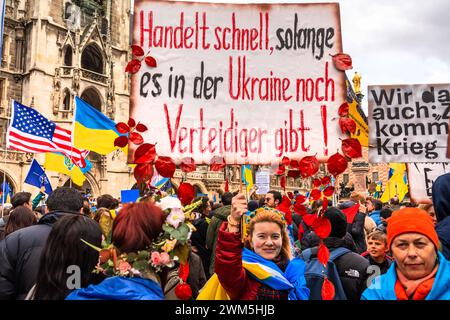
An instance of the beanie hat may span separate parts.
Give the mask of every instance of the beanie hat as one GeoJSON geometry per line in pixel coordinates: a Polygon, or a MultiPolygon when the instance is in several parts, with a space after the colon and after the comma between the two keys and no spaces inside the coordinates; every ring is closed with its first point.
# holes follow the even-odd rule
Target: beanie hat
{"type": "Polygon", "coordinates": [[[324,216],[326,218],[330,221],[331,225],[331,231],[329,235],[329,237],[343,238],[346,234],[347,230],[347,221],[346,217],[342,211],[337,208],[333,207],[330,207],[325,211],[324,216]]]}
{"type": "Polygon", "coordinates": [[[406,233],[419,233],[428,237],[438,249],[439,245],[438,236],[436,232],[434,224],[429,214],[425,211],[418,208],[407,207],[397,211],[394,211],[391,217],[387,219],[387,234],[388,248],[390,249],[393,241],[398,235],[406,233]]]}

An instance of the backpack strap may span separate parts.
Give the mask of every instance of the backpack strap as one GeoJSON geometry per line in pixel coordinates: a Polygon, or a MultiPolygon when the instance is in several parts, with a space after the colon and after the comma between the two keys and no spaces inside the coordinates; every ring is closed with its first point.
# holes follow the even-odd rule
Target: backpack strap
{"type": "Polygon", "coordinates": [[[351,252],[352,251],[344,247],[338,247],[330,252],[330,261],[333,261],[338,258],[347,253],[351,252]]]}
{"type": "Polygon", "coordinates": [[[301,256],[305,262],[306,263],[310,262],[311,260],[312,259],[316,257],[318,252],[318,247],[314,247],[306,249],[301,252],[301,256]]]}

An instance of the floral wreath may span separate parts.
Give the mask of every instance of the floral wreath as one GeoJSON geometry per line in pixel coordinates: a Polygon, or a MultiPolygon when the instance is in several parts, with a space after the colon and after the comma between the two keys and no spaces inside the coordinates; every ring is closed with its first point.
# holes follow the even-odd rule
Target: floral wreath
{"type": "Polygon", "coordinates": [[[186,282],[189,274],[188,258],[190,250],[190,239],[192,232],[196,230],[192,223],[195,218],[193,211],[202,204],[201,200],[183,207],[179,199],[171,196],[167,196],[160,199],[155,204],[163,210],[165,219],[162,229],[164,229],[148,248],[136,252],[120,253],[111,241],[112,225],[112,220],[102,216],[100,220],[100,225],[105,238],[102,242],[102,248],[99,248],[81,239],[86,244],[100,253],[99,262],[93,272],[96,273],[102,273],[108,276],[141,277],[146,278],[150,278],[154,277],[156,272],[160,272],[164,267],[173,268],[178,261],[179,265],[179,272],[180,283],[175,287],[175,293],[179,299],[186,300],[192,297],[192,291],[190,287],[186,282]]]}
{"type": "Polygon", "coordinates": [[[241,229],[242,240],[244,241],[247,237],[248,236],[249,228],[251,220],[257,216],[260,213],[268,211],[276,213],[283,223],[285,227],[287,224],[284,214],[280,211],[274,208],[273,208],[265,206],[257,209],[253,211],[249,211],[245,214],[244,214],[242,218],[241,229]]]}

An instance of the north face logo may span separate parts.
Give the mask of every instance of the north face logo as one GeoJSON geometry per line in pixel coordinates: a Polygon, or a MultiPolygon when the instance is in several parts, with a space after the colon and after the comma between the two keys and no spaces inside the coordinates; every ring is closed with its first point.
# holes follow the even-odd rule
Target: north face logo
{"type": "Polygon", "coordinates": [[[345,272],[349,277],[353,277],[358,278],[360,277],[360,275],[358,271],[353,269],[349,269],[351,270],[346,270],[345,272]]]}

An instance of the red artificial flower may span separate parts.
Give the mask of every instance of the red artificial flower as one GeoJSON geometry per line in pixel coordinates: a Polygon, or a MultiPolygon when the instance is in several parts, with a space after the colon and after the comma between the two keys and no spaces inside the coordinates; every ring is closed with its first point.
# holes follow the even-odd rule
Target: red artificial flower
{"type": "Polygon", "coordinates": [[[332,196],[335,190],[333,186],[329,186],[323,190],[323,194],[327,197],[332,196]]]}
{"type": "Polygon", "coordinates": [[[288,177],[297,178],[300,176],[300,171],[298,170],[289,170],[287,174],[288,177]]]}
{"type": "Polygon", "coordinates": [[[160,175],[166,178],[172,178],[176,169],[176,166],[173,160],[169,157],[162,156],[158,156],[158,158],[155,163],[156,170],[157,170],[160,175]]]}
{"type": "Polygon", "coordinates": [[[303,195],[299,195],[295,198],[295,202],[299,204],[301,204],[305,202],[306,201],[306,197],[303,195]]]}
{"type": "Polygon", "coordinates": [[[135,132],[131,132],[130,135],[129,140],[135,144],[138,145],[142,144],[144,142],[143,138],[139,133],[135,132]]]}
{"type": "Polygon", "coordinates": [[[307,210],[305,206],[299,203],[295,203],[293,208],[296,213],[301,216],[303,216],[307,214],[307,210]]]}
{"type": "Polygon", "coordinates": [[[319,169],[319,162],[315,156],[307,156],[303,158],[302,158],[299,163],[299,167],[302,177],[306,178],[315,174],[316,174],[319,169]]]}
{"type": "Polygon", "coordinates": [[[322,286],[321,297],[322,295],[322,300],[333,300],[335,296],[335,288],[332,282],[327,278],[325,278],[322,286]]]}
{"type": "Polygon", "coordinates": [[[284,176],[282,176],[280,180],[280,185],[283,190],[285,190],[286,186],[286,177],[284,176]]]}
{"type": "Polygon", "coordinates": [[[328,209],[328,200],[325,196],[322,200],[323,200],[322,206],[322,210],[325,211],[328,209]]]}
{"type": "Polygon", "coordinates": [[[299,169],[299,162],[296,160],[291,160],[290,164],[290,168],[293,169],[299,169]]]}
{"type": "Polygon", "coordinates": [[[354,158],[358,158],[362,156],[362,148],[360,143],[358,139],[352,138],[347,138],[349,139],[342,140],[342,150],[345,156],[352,159],[354,158]]]}
{"type": "Polygon", "coordinates": [[[136,129],[137,131],[142,133],[143,132],[144,132],[148,130],[147,126],[143,125],[145,124],[138,123],[136,127],[136,129]]]}
{"type": "Polygon", "coordinates": [[[338,112],[339,116],[344,117],[348,115],[349,111],[349,106],[347,102],[344,102],[339,108],[338,112]]]}
{"type": "Polygon", "coordinates": [[[127,146],[128,142],[128,137],[124,135],[125,136],[120,136],[115,139],[114,142],[114,146],[116,146],[122,148],[126,146],[127,146]]]}
{"type": "Polygon", "coordinates": [[[310,194],[310,197],[314,200],[318,200],[321,196],[321,191],[317,189],[313,189],[310,194]]]}
{"type": "Polygon", "coordinates": [[[322,181],[322,185],[326,186],[326,185],[330,184],[331,180],[330,176],[325,176],[324,178],[323,176],[321,183],[322,181]]]}
{"type": "Polygon", "coordinates": [[[128,122],[127,122],[129,127],[132,128],[136,126],[136,123],[134,119],[133,118],[129,118],[128,122]]]}
{"type": "Polygon", "coordinates": [[[226,166],[225,158],[223,157],[215,156],[211,159],[210,166],[210,171],[218,171],[223,170],[226,166]]]}
{"type": "Polygon", "coordinates": [[[330,253],[328,248],[324,245],[323,241],[321,241],[319,245],[317,256],[320,263],[325,267],[327,266],[327,262],[329,261],[330,253]]]}
{"type": "Polygon", "coordinates": [[[127,65],[125,71],[126,72],[134,74],[138,72],[140,70],[141,66],[141,61],[137,59],[132,59],[127,65]]]}
{"type": "Polygon", "coordinates": [[[134,154],[134,163],[140,164],[141,163],[153,163],[154,160],[156,156],[156,152],[155,145],[147,143],[144,143],[137,148],[134,154]]]}
{"type": "Polygon", "coordinates": [[[324,239],[328,237],[331,231],[331,224],[329,220],[324,217],[320,217],[315,220],[313,225],[312,228],[316,234],[319,238],[324,239]]]}
{"type": "Polygon", "coordinates": [[[150,56],[146,56],[144,60],[147,65],[148,66],[152,68],[153,68],[157,67],[157,63],[155,59],[156,58],[154,58],[150,56]]]}
{"type": "Polygon", "coordinates": [[[338,70],[343,71],[348,70],[353,68],[352,65],[352,59],[350,55],[343,53],[339,53],[337,54],[332,56],[332,58],[334,65],[338,70]]]}
{"type": "Polygon", "coordinates": [[[314,187],[318,187],[322,185],[322,183],[321,179],[317,178],[316,177],[313,181],[313,185],[314,187]]]}
{"type": "Polygon", "coordinates": [[[285,158],[284,156],[281,162],[284,166],[289,166],[291,161],[290,160],[289,158],[285,156],[285,158]]]}
{"type": "Polygon", "coordinates": [[[132,52],[132,54],[136,56],[143,56],[144,54],[144,50],[138,45],[133,45],[131,46],[132,52]]]}
{"type": "Polygon", "coordinates": [[[125,123],[124,122],[121,122],[117,123],[115,127],[116,127],[116,129],[119,133],[124,134],[128,133],[130,130],[129,126],[125,123]]]}
{"type": "Polygon", "coordinates": [[[134,176],[138,184],[145,182],[151,179],[154,173],[153,164],[149,163],[138,163],[134,169],[134,176]]]}
{"type": "Polygon", "coordinates": [[[279,165],[278,169],[273,173],[276,175],[281,175],[285,174],[285,170],[286,170],[284,165],[279,165]]]}
{"type": "Polygon", "coordinates": [[[339,120],[339,125],[343,134],[354,134],[356,131],[356,124],[354,120],[349,118],[341,117],[339,120]]]}
{"type": "Polygon", "coordinates": [[[327,162],[327,168],[330,173],[331,174],[336,177],[336,176],[340,174],[346,170],[348,164],[346,158],[340,154],[336,153],[329,158],[327,162]]]}
{"type": "Polygon", "coordinates": [[[181,183],[178,189],[178,197],[183,206],[185,206],[191,203],[195,196],[195,192],[194,188],[191,184],[187,183],[181,183]]]}
{"type": "Polygon", "coordinates": [[[181,160],[180,168],[182,172],[188,173],[196,170],[196,165],[194,159],[191,157],[186,157],[181,160]]]}
{"type": "Polygon", "coordinates": [[[177,297],[181,300],[187,300],[191,298],[192,296],[192,290],[190,286],[186,283],[181,283],[183,284],[178,284],[175,288],[175,293],[177,297]]]}
{"type": "Polygon", "coordinates": [[[303,220],[307,226],[312,227],[315,222],[318,218],[315,214],[306,214],[303,216],[303,220]]]}

